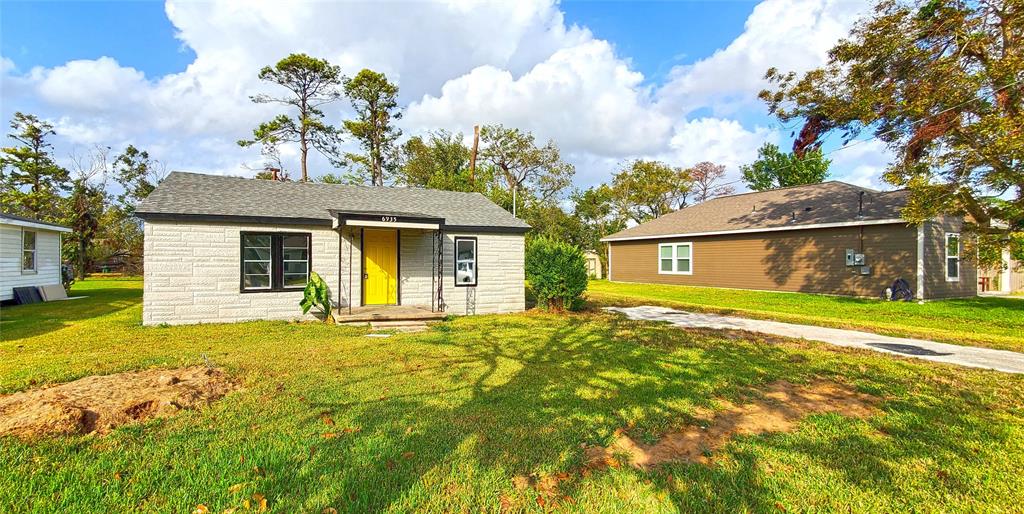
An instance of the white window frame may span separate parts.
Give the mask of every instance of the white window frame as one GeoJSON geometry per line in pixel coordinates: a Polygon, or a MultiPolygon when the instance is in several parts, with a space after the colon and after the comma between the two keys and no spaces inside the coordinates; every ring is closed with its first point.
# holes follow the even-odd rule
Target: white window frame
{"type": "Polygon", "coordinates": [[[454,237],[453,253],[454,269],[453,279],[455,287],[477,287],[479,280],[479,266],[478,241],[476,237],[454,237]],[[471,262],[473,271],[473,279],[472,283],[458,282],[459,262],[471,262]],[[458,254],[459,242],[472,242],[473,248],[473,256],[471,260],[463,259],[459,259],[458,254]]]}
{"type": "Polygon", "coordinates": [[[39,235],[38,231],[26,230],[23,227],[21,237],[21,249],[19,256],[21,271],[24,274],[34,274],[38,273],[38,247],[39,235]],[[33,234],[33,245],[31,249],[25,248],[25,235],[29,233],[33,234]],[[32,268],[25,268],[25,252],[31,252],[32,256],[32,268]]]}
{"type": "Polygon", "coordinates": [[[959,282],[962,270],[961,261],[961,254],[962,241],[958,232],[946,232],[944,239],[944,261],[945,277],[947,282],[959,282]],[[957,251],[955,255],[950,255],[949,250],[949,241],[951,237],[957,237],[957,251]],[[956,277],[950,277],[949,260],[953,258],[956,258],[956,267],[957,273],[956,277]]]}
{"type": "Polygon", "coordinates": [[[676,242],[672,243],[662,243],[658,244],[657,265],[658,274],[669,275],[692,275],[694,268],[694,254],[692,242],[676,242]],[[689,248],[689,271],[678,271],[678,262],[679,258],[677,252],[677,248],[681,246],[685,246],[689,248]],[[662,256],[662,247],[668,247],[672,248],[672,271],[663,271],[661,266],[662,256]]]}

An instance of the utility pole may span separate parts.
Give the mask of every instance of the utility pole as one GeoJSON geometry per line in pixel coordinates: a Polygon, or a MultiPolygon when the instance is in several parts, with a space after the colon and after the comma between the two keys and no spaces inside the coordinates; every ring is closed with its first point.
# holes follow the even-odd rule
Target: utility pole
{"type": "Polygon", "coordinates": [[[479,139],[479,125],[474,125],[474,134],[472,150],[470,157],[470,175],[469,179],[471,184],[475,184],[475,168],[478,149],[479,139]]]}

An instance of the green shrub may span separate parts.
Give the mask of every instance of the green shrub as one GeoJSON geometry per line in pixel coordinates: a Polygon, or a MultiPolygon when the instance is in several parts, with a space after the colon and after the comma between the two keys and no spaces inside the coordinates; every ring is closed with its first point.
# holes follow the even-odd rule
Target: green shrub
{"type": "Polygon", "coordinates": [[[537,298],[538,304],[544,307],[560,310],[564,308],[574,309],[582,304],[581,296],[587,287],[588,277],[583,253],[581,249],[573,245],[542,236],[534,239],[527,244],[525,268],[526,277],[537,298]]]}

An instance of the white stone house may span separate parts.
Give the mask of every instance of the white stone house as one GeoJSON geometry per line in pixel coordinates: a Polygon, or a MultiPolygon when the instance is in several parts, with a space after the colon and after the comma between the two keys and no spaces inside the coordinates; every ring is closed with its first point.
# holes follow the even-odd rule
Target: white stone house
{"type": "Polygon", "coordinates": [[[13,289],[17,287],[35,287],[61,284],[61,244],[62,234],[71,232],[70,228],[29,218],[0,213],[0,301],[8,302],[14,299],[13,289]]]}
{"type": "Polygon", "coordinates": [[[516,312],[525,309],[524,262],[524,236],[529,226],[480,194],[420,189],[270,181],[178,172],[171,173],[135,210],[145,224],[143,321],[144,325],[303,318],[299,304],[310,271],[315,271],[328,283],[336,314],[342,317],[363,312],[408,312],[415,310],[436,315],[516,312]]]}

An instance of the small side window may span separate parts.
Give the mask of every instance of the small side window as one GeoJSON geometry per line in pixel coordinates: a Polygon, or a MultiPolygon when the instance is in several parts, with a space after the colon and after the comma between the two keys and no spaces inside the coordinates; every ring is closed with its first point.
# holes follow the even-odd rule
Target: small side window
{"type": "Polygon", "coordinates": [[[22,230],[22,251],[21,268],[23,272],[33,273],[37,271],[37,258],[36,245],[37,235],[36,231],[22,230]]]}
{"type": "Polygon", "coordinates": [[[477,242],[476,238],[456,238],[455,239],[455,286],[477,286],[477,242]]]}
{"type": "Polygon", "coordinates": [[[946,281],[959,281],[960,275],[960,247],[961,245],[959,233],[945,233],[946,274],[946,281]]]}

